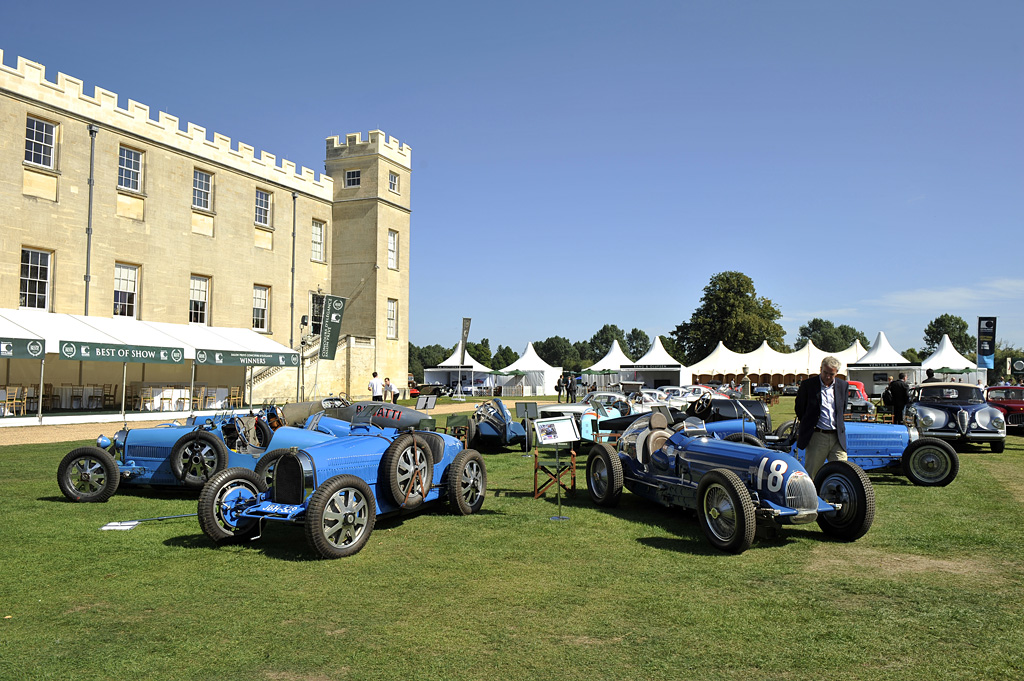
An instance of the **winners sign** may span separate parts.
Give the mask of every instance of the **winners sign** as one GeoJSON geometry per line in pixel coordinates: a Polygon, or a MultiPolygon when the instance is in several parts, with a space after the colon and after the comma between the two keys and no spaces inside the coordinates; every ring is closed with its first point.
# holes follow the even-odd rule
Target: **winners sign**
{"type": "Polygon", "coordinates": [[[197,349],[195,363],[199,365],[230,366],[265,366],[294,367],[298,366],[298,353],[275,353],[248,351],[230,351],[210,349],[197,349]]]}
{"type": "Polygon", "coordinates": [[[340,337],[340,329],[344,312],[348,299],[330,295],[324,295],[323,316],[321,325],[319,359],[334,360],[335,358],[338,341],[340,337]]]}
{"type": "Polygon", "coordinates": [[[181,364],[185,361],[183,348],[169,347],[147,346],[71,341],[61,340],[59,346],[62,359],[88,361],[101,361],[156,364],[181,364]]]}

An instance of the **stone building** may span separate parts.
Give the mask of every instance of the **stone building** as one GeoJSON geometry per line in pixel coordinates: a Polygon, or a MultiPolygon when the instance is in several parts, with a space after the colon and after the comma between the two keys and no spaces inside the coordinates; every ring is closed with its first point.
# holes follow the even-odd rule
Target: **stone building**
{"type": "MultiPolygon", "coordinates": [[[[127,109],[119,109],[117,95],[97,87],[91,97],[83,91],[83,81],[61,74],[47,82],[43,66],[19,57],[16,68],[3,65],[0,51],[0,309],[27,308],[55,312],[252,329],[297,350],[305,336],[301,389],[297,369],[285,368],[253,373],[254,398],[343,394],[356,398],[367,395],[366,384],[374,369],[403,387],[407,371],[411,149],[379,131],[326,139],[326,172],[321,174],[240,143],[162,112],[152,118],[148,107],[128,99],[127,109]],[[317,360],[323,294],[348,298],[335,361],[317,360]]],[[[33,376],[20,376],[17,361],[7,361],[5,382],[33,382],[33,376]]],[[[48,380],[60,381],[62,372],[81,372],[81,367],[48,367],[48,380]]],[[[155,367],[131,366],[134,380],[160,369],[155,367]]]]}

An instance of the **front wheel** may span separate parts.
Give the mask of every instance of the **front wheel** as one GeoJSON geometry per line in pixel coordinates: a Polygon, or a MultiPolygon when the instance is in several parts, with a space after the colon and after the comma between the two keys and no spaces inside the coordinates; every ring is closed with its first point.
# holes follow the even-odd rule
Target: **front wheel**
{"type": "Polygon", "coordinates": [[[463,449],[455,458],[450,467],[447,482],[447,488],[448,500],[453,513],[460,515],[468,515],[479,511],[484,501],[487,482],[485,465],[480,454],[473,449],[463,449]]]}
{"type": "Polygon", "coordinates": [[[469,418],[466,434],[466,449],[477,449],[477,442],[476,444],[478,430],[474,415],[469,418]]]}
{"type": "Polygon", "coordinates": [[[1003,453],[1005,448],[1005,440],[995,440],[990,443],[991,445],[991,451],[994,453],[1003,453]]]}
{"type": "Polygon", "coordinates": [[[58,467],[58,485],[65,497],[74,502],[105,502],[117,491],[120,477],[117,463],[107,451],[97,447],[82,447],[72,451],[65,456],[58,467]]]}
{"type": "Polygon", "coordinates": [[[954,449],[948,443],[936,438],[922,438],[910,444],[904,452],[901,461],[904,474],[912,482],[916,485],[925,486],[945,486],[949,484],[956,478],[959,468],[959,459],[954,449]]]}
{"type": "Polygon", "coordinates": [[[259,447],[266,448],[269,444],[273,434],[273,432],[269,424],[264,419],[257,418],[255,425],[257,437],[257,443],[259,447]]]}
{"type": "Polygon", "coordinates": [[[731,433],[724,438],[726,441],[743,443],[757,447],[764,448],[765,446],[764,442],[755,436],[751,434],[743,432],[736,433],[731,433]]]}
{"type": "Polygon", "coordinates": [[[787,420],[777,427],[774,434],[780,438],[788,438],[793,434],[796,422],[795,420],[787,420]]]}
{"type": "Polygon", "coordinates": [[[267,491],[266,479],[254,471],[243,468],[230,468],[214,475],[203,488],[198,500],[197,513],[200,526],[204,533],[217,544],[225,544],[249,540],[256,536],[259,530],[259,520],[241,517],[239,513],[257,500],[259,494],[267,491]]]}
{"type": "Polygon", "coordinates": [[[873,487],[865,472],[858,466],[845,461],[832,461],[823,465],[814,478],[814,482],[819,496],[828,503],[842,505],[837,511],[818,514],[817,522],[825,534],[843,541],[853,541],[865,535],[872,524],[875,512],[875,499],[873,487]]]}
{"type": "Polygon", "coordinates": [[[306,513],[305,532],[309,543],[323,558],[340,558],[355,554],[365,545],[374,527],[376,514],[376,504],[372,493],[366,482],[354,475],[339,475],[326,481],[312,494],[306,513]]]}
{"type": "Polygon", "coordinates": [[[264,480],[267,488],[273,485],[273,479],[274,469],[278,461],[291,450],[280,448],[271,451],[263,455],[257,463],[254,470],[259,477],[264,480]]]}
{"type": "Polygon", "coordinates": [[[741,553],[751,546],[754,538],[756,526],[755,511],[750,493],[736,474],[728,469],[716,469],[708,472],[701,478],[697,494],[697,513],[700,524],[709,542],[718,549],[733,553],[741,553]]]}
{"type": "Polygon", "coordinates": [[[587,483],[590,496],[593,502],[598,506],[611,507],[617,504],[621,495],[623,484],[623,473],[622,464],[617,452],[607,442],[593,445],[587,464],[587,483]]]}
{"type": "Polygon", "coordinates": [[[196,430],[183,435],[172,448],[170,462],[172,473],[187,487],[197,489],[202,487],[212,476],[226,468],[228,458],[226,446],[217,436],[202,430],[196,430]]]}

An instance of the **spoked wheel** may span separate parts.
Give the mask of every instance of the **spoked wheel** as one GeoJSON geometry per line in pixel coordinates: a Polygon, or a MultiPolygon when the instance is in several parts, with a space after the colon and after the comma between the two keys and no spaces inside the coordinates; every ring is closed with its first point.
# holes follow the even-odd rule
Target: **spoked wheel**
{"type": "Polygon", "coordinates": [[[424,440],[415,438],[414,434],[406,433],[397,437],[387,449],[382,459],[382,464],[389,486],[389,492],[393,501],[402,508],[413,509],[421,505],[432,483],[433,469],[432,457],[424,440]]]}
{"type": "Polygon", "coordinates": [[[313,493],[307,508],[305,530],[309,544],[324,558],[339,558],[355,554],[365,545],[374,527],[376,514],[376,504],[369,486],[360,478],[350,475],[340,475],[328,480],[313,493]]]}
{"type": "Polygon", "coordinates": [[[182,436],[172,449],[170,463],[172,472],[186,487],[199,488],[216,473],[225,469],[228,457],[225,444],[217,437],[205,431],[194,431],[182,436]]]}
{"type": "Polygon", "coordinates": [[[265,448],[269,445],[273,432],[269,424],[265,420],[257,418],[255,425],[257,436],[257,443],[260,448],[265,448]]]}
{"type": "Polygon", "coordinates": [[[587,464],[587,483],[590,496],[593,502],[598,506],[611,507],[617,504],[621,495],[623,484],[623,473],[622,464],[617,452],[608,443],[599,443],[592,447],[587,464]]]}
{"type": "Polygon", "coordinates": [[[200,526],[204,533],[217,544],[225,544],[253,539],[259,532],[259,521],[252,518],[239,517],[240,511],[255,501],[260,493],[268,491],[262,476],[253,471],[242,468],[231,468],[216,474],[203,488],[198,500],[197,513],[200,526]]]}
{"type": "Polygon", "coordinates": [[[58,469],[58,484],[65,497],[72,501],[81,502],[106,502],[116,491],[119,484],[119,470],[116,462],[108,452],[98,447],[82,447],[69,452],[60,463],[58,469]]]}
{"type": "Polygon", "coordinates": [[[775,435],[781,438],[786,438],[792,435],[795,427],[796,421],[794,420],[787,420],[777,427],[775,431],[775,435]]]}
{"type": "Polygon", "coordinates": [[[865,472],[858,466],[845,461],[832,461],[822,466],[815,477],[814,482],[820,498],[831,504],[838,504],[842,506],[835,512],[818,514],[817,521],[823,532],[837,539],[845,541],[853,541],[866,534],[872,524],[875,511],[875,499],[873,487],[865,472]]]}
{"type": "Polygon", "coordinates": [[[749,548],[753,542],[756,526],[754,506],[750,493],[736,474],[726,469],[715,469],[705,474],[701,479],[697,493],[698,505],[697,512],[699,521],[709,542],[718,549],[738,554],[749,548]]]}
{"type": "Polygon", "coordinates": [[[460,515],[468,515],[479,511],[484,501],[487,482],[485,465],[480,454],[474,450],[464,449],[455,458],[449,469],[447,484],[448,500],[453,513],[460,515]]]}
{"type": "Polygon", "coordinates": [[[916,485],[927,486],[946,486],[956,478],[959,468],[959,458],[955,451],[948,443],[936,438],[922,438],[910,444],[904,452],[902,458],[903,473],[916,485]]]}

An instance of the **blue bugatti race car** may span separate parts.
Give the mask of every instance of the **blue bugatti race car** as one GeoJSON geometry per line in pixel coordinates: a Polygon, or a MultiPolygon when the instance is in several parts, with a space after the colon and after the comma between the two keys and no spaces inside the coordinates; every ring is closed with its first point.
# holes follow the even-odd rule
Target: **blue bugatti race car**
{"type": "Polygon", "coordinates": [[[529,433],[525,426],[525,419],[519,423],[514,420],[510,411],[503,403],[501,399],[494,398],[479,405],[470,419],[468,428],[467,447],[491,450],[510,446],[519,445],[523,451],[528,451],[532,444],[529,433]]]}
{"type": "Polygon", "coordinates": [[[664,414],[657,411],[634,421],[621,435],[615,448],[606,443],[593,446],[587,461],[587,485],[592,501],[601,506],[616,506],[623,487],[640,496],[665,506],[695,510],[704,534],[712,545],[726,552],[741,553],[751,546],[758,526],[774,531],[783,526],[816,522],[826,535],[842,541],[855,541],[869,530],[875,514],[874,490],[863,469],[847,462],[829,462],[811,479],[799,461],[786,453],[710,437],[703,422],[691,416],[672,431],[664,414]]]}
{"type": "Polygon", "coordinates": [[[259,537],[264,522],[280,522],[303,525],[309,545],[324,558],[339,558],[357,553],[367,542],[378,516],[415,510],[427,502],[445,498],[453,512],[464,516],[480,510],[486,493],[486,469],[481,455],[473,449],[464,449],[460,440],[445,434],[426,431],[402,431],[380,427],[371,422],[375,412],[390,407],[377,403],[356,413],[348,436],[305,446],[293,446],[278,458],[269,479],[245,468],[229,468],[213,476],[205,485],[198,500],[198,519],[203,532],[217,544],[248,541],[259,537]]]}

